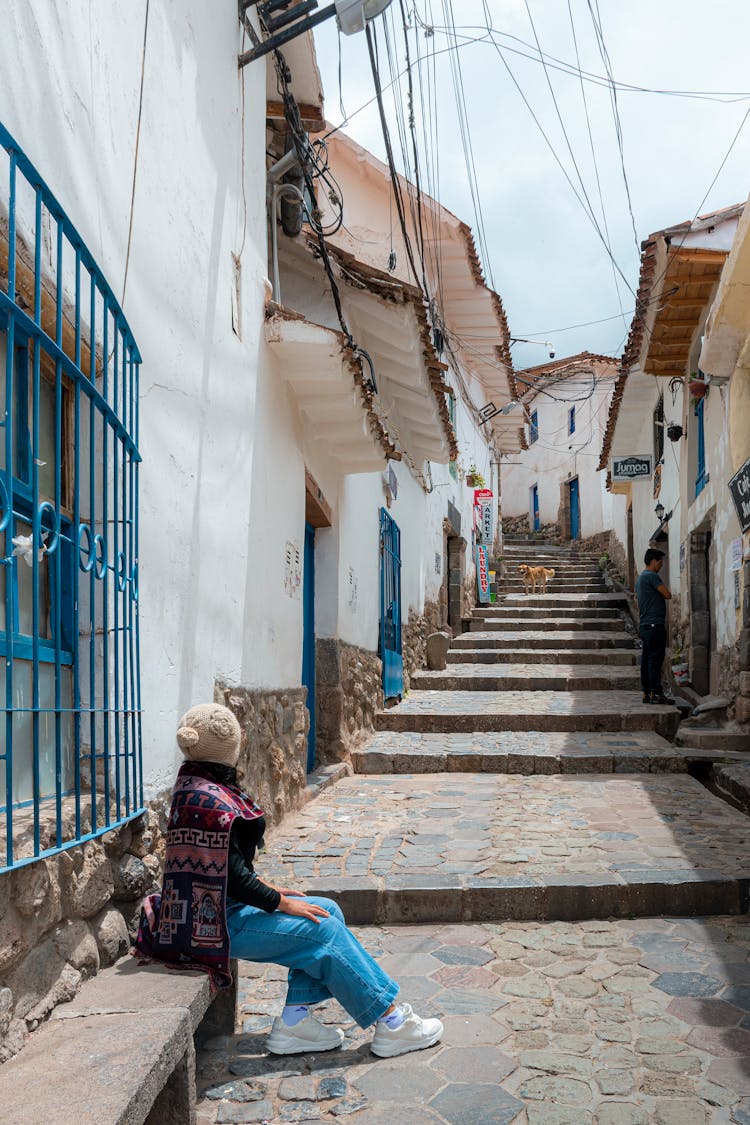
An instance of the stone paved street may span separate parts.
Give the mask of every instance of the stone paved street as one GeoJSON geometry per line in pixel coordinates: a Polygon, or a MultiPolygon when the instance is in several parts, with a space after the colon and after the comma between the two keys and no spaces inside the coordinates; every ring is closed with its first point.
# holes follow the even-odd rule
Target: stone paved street
{"type": "Polygon", "coordinates": [[[266,878],[337,898],[368,948],[401,983],[403,996],[420,1014],[441,1016],[446,1036],[435,1049],[393,1060],[376,1060],[368,1050],[369,1039],[333,1001],[323,1009],[323,1018],[346,1028],[344,1048],[332,1054],[280,1059],[265,1054],[264,1039],[284,1000],[284,969],[243,964],[238,1034],[205,1044],[198,1065],[201,1124],[348,1121],[380,1125],[750,1125],[750,819],[696,780],[714,773],[722,793],[746,792],[745,755],[710,742],[703,749],[673,744],[679,718],[675,708],[643,705],[638,687],[637,652],[621,595],[607,594],[593,558],[549,549],[556,576],[547,596],[517,592],[516,567],[526,547],[506,547],[510,580],[500,584],[498,603],[474,611],[468,632],[453,639],[445,671],[418,673],[404,702],[378,714],[376,735],[352,755],[356,776],[345,777],[273,832],[257,867],[266,878]]]}
{"type": "MultiPolygon", "coordinates": [[[[669,895],[726,894],[724,909],[737,909],[750,875],[750,825],[747,818],[685,774],[557,775],[455,774],[350,777],[286,822],[273,837],[262,866],[270,881],[303,882],[317,893],[346,893],[342,901],[358,921],[402,920],[409,891],[424,897],[418,917],[435,922],[449,897],[455,918],[494,918],[513,901],[514,917],[548,918],[549,894],[534,895],[536,888],[573,899],[582,890],[593,908],[615,913],[653,913],[653,902],[645,887],[658,887],[664,903],[669,895]]],[[[704,899],[689,897],[677,900],[698,910],[704,899]]]]}
{"type": "Polygon", "coordinates": [[[280,1060],[264,1054],[263,1040],[284,995],[283,969],[243,965],[238,1035],[211,1041],[199,1055],[199,1125],[236,1122],[348,1122],[364,1125],[650,1125],[746,1125],[750,1118],[750,925],[745,917],[692,920],[657,919],[610,922],[363,928],[357,932],[421,1013],[440,1015],[447,1028],[443,1044],[433,1049],[396,1060],[376,1060],[368,1050],[370,1034],[361,1031],[331,1002],[324,1017],[345,1027],[347,1035],[342,1051],[280,1060]]]}

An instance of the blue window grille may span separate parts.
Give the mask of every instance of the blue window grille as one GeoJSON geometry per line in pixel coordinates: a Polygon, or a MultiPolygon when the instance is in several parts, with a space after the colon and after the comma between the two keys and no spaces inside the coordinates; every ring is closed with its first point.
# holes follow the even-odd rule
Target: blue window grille
{"type": "Polygon", "coordinates": [[[568,416],[568,434],[571,435],[575,433],[576,425],[575,406],[569,407],[568,416]]]}
{"type": "Polygon", "coordinates": [[[0,415],[0,648],[6,664],[0,723],[0,869],[17,867],[100,835],[143,811],[138,624],[138,381],[141,358],[119,304],[72,222],[7,130],[0,123],[0,401],[5,404],[0,415]]]}
{"type": "Polygon", "coordinates": [[[705,434],[704,399],[700,399],[696,404],[694,412],[697,422],[696,436],[697,440],[697,465],[695,487],[695,493],[696,499],[708,482],[709,478],[706,471],[705,450],[705,434]]]}
{"type": "Polygon", "coordinates": [[[531,414],[531,418],[529,432],[529,443],[532,444],[538,440],[539,436],[538,415],[538,411],[534,410],[531,414]]]}

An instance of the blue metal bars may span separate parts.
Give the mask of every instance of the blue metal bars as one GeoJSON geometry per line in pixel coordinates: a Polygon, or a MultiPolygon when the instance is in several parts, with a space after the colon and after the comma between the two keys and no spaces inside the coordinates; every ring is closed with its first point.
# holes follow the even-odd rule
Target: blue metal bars
{"type": "Polygon", "coordinates": [[[0,652],[5,660],[5,691],[0,719],[0,869],[15,867],[100,835],[143,810],[138,631],[138,380],[141,358],[120,306],[85,244],[48,187],[4,127],[0,124],[0,404],[0,637],[0,652]]]}

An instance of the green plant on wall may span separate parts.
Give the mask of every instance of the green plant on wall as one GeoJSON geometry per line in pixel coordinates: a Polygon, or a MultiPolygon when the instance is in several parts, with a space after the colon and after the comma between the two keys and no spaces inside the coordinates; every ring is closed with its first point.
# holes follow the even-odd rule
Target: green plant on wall
{"type": "Polygon", "coordinates": [[[481,489],[485,488],[485,480],[482,474],[478,470],[472,462],[466,476],[467,485],[476,489],[481,489]]]}

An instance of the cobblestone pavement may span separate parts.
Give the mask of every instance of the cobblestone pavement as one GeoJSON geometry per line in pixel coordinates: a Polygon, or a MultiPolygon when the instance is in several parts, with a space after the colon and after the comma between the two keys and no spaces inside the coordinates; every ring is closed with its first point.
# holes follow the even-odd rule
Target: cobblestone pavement
{"type": "Polygon", "coordinates": [[[438,872],[444,876],[526,876],[542,880],[549,877],[602,874],[625,880],[626,873],[715,872],[732,877],[750,875],[750,821],[685,774],[541,776],[458,774],[414,776],[356,776],[345,779],[300,812],[287,818],[273,837],[258,869],[272,881],[325,877],[370,876],[381,879],[418,872],[438,872]]]}
{"type": "Polygon", "coordinates": [[[750,921],[746,918],[667,919],[608,922],[364,928],[356,932],[401,985],[402,995],[422,1015],[439,1015],[446,1025],[443,1044],[396,1060],[378,1060],[368,1050],[371,1033],[360,1031],[333,1001],[317,1013],[347,1031],[342,1050],[319,1055],[277,1059],[264,1053],[264,1038],[284,999],[284,969],[242,964],[239,1034],[210,1041],[198,1056],[199,1125],[219,1123],[348,1122],[357,1125],[637,1125],[748,1125],[750,1116],[750,921]]]}

